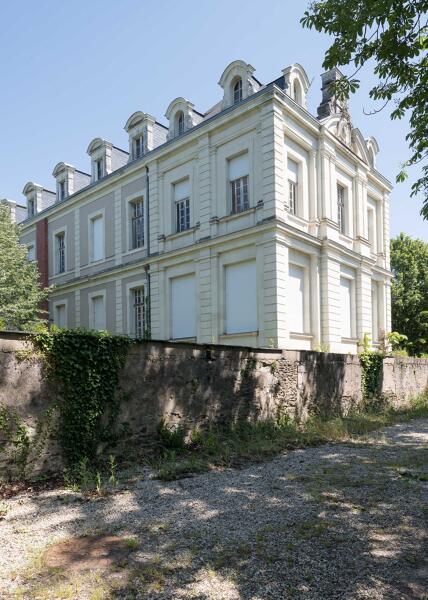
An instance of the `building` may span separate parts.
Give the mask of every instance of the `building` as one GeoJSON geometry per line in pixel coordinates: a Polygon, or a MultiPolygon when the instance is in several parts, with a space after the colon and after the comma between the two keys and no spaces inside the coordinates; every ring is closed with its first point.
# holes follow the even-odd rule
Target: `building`
{"type": "Polygon", "coordinates": [[[4,198],[5,199],[0,199],[0,203],[5,204],[9,207],[12,221],[19,224],[27,218],[27,209],[25,205],[20,204],[15,201],[10,199],[4,198]]]}
{"type": "Polygon", "coordinates": [[[56,285],[50,301],[50,319],[60,326],[93,328],[160,339],[304,349],[325,347],[338,352],[356,352],[358,340],[367,332],[376,344],[382,331],[390,330],[389,201],[390,183],[376,170],[377,140],[366,138],[353,126],[346,105],[337,100],[330,84],[342,76],[337,69],[322,74],[322,97],[317,116],[308,113],[305,100],[310,80],[299,63],[283,69],[281,77],[266,85],[257,80],[252,66],[238,59],[227,67],[219,80],[223,98],[206,113],[198,112],[192,103],[181,96],[172,101],[166,110],[168,128],[144,112],[135,112],[124,125],[130,139],[128,152],[98,137],[86,149],[91,161],[90,173],[83,173],[62,161],[55,166],[56,194],[30,182],[24,188],[29,214],[22,228],[22,241],[35,250],[43,282],[56,285]]]}

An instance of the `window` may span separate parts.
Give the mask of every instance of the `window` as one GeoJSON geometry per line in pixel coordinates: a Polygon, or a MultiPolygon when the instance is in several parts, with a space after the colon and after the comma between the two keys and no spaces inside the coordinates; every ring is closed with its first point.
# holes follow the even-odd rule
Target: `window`
{"type": "Polygon", "coordinates": [[[60,181],[58,184],[58,198],[60,201],[65,199],[65,181],[60,181]]]}
{"type": "Polygon", "coordinates": [[[289,264],[289,301],[288,305],[289,309],[289,327],[292,332],[299,333],[306,333],[305,312],[305,269],[299,265],[289,264]]]}
{"type": "Polygon", "coordinates": [[[287,164],[288,176],[288,211],[292,214],[298,214],[297,197],[298,173],[298,163],[288,158],[287,164]]]}
{"type": "Polygon", "coordinates": [[[103,294],[98,295],[94,295],[90,297],[90,311],[89,320],[90,328],[96,330],[104,330],[106,327],[105,302],[105,298],[103,294]]]}
{"type": "Polygon", "coordinates": [[[368,209],[367,213],[368,227],[368,240],[371,246],[372,253],[373,252],[375,252],[375,224],[374,212],[372,209],[368,209]]]}
{"type": "Polygon", "coordinates": [[[96,261],[104,259],[104,220],[102,214],[92,218],[90,222],[90,261],[96,261]]]}
{"type": "Polygon", "coordinates": [[[145,306],[144,287],[143,287],[132,290],[132,303],[134,326],[134,330],[133,332],[136,338],[140,338],[144,337],[145,331],[145,306]]]}
{"type": "Polygon", "coordinates": [[[29,199],[27,203],[28,217],[34,216],[35,212],[35,203],[33,199],[29,199]]]}
{"type": "Polygon", "coordinates": [[[343,338],[352,338],[354,334],[354,328],[353,323],[354,319],[353,315],[354,311],[353,300],[354,287],[352,278],[340,277],[340,303],[341,325],[341,334],[343,338]]]}
{"type": "Polygon", "coordinates": [[[175,219],[176,232],[184,231],[190,228],[190,189],[189,180],[187,179],[178,183],[174,184],[175,219]]]}
{"type": "Polygon", "coordinates": [[[137,200],[130,203],[131,213],[131,249],[141,248],[144,244],[144,204],[143,200],[137,200]]]}
{"type": "Polygon", "coordinates": [[[248,152],[239,156],[229,160],[229,174],[231,206],[231,213],[236,214],[248,209],[249,207],[249,193],[248,189],[249,179],[248,175],[249,171],[249,167],[248,152]]]}
{"type": "Polygon", "coordinates": [[[27,255],[28,261],[34,261],[35,259],[35,248],[34,244],[30,244],[29,246],[28,244],[28,253],[27,255]]]}
{"type": "Polygon", "coordinates": [[[54,322],[57,327],[61,328],[65,328],[67,325],[67,323],[66,304],[56,304],[54,310],[54,322]]]}
{"type": "Polygon", "coordinates": [[[371,300],[372,298],[372,342],[377,342],[379,338],[379,285],[377,281],[372,281],[371,300]]]}
{"type": "Polygon", "coordinates": [[[196,337],[196,293],[195,276],[193,274],[185,276],[171,279],[171,333],[172,339],[189,338],[196,337]]]}
{"type": "Polygon", "coordinates": [[[235,83],[233,86],[233,103],[235,104],[241,101],[242,99],[242,79],[239,78],[235,83]]]}
{"type": "Polygon", "coordinates": [[[293,85],[293,97],[294,101],[300,105],[302,105],[303,104],[302,99],[302,92],[300,82],[296,79],[295,78],[293,85]]]}
{"type": "Polygon", "coordinates": [[[256,263],[253,261],[225,266],[225,288],[226,292],[225,311],[225,330],[226,334],[253,332],[258,330],[257,307],[256,263]]]}
{"type": "Polygon", "coordinates": [[[55,235],[55,274],[65,273],[65,232],[61,232],[55,235]]]}
{"type": "Polygon", "coordinates": [[[182,111],[180,111],[177,116],[177,134],[180,135],[184,133],[184,115],[182,111]]]}
{"type": "Polygon", "coordinates": [[[346,220],[345,209],[345,189],[342,185],[337,185],[337,216],[338,216],[337,220],[339,228],[339,232],[346,235],[346,225],[345,218],[346,220]]]}
{"type": "Polygon", "coordinates": [[[99,159],[95,161],[95,170],[96,180],[98,180],[102,178],[104,173],[103,163],[103,159],[99,159]]]}
{"type": "Polygon", "coordinates": [[[139,136],[134,139],[134,159],[137,159],[143,156],[144,150],[143,140],[143,136],[139,136]]]}

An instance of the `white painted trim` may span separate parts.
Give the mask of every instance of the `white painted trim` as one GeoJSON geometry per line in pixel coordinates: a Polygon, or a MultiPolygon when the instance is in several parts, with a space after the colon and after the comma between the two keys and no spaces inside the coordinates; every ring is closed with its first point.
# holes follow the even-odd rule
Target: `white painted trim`
{"type": "Polygon", "coordinates": [[[52,271],[53,275],[49,279],[56,277],[63,276],[72,271],[68,271],[68,243],[67,226],[65,225],[57,229],[52,232],[52,271]],[[60,233],[64,233],[64,272],[57,272],[57,265],[56,238],[60,233]]]}
{"type": "Polygon", "coordinates": [[[105,207],[103,207],[87,215],[88,223],[87,229],[88,233],[88,266],[99,263],[103,261],[107,260],[106,255],[106,233],[105,212],[105,207]],[[92,233],[91,229],[93,220],[101,216],[103,220],[103,251],[104,255],[103,258],[96,260],[93,259],[93,244],[92,233]]]}
{"type": "Polygon", "coordinates": [[[103,297],[104,317],[104,327],[100,330],[107,330],[107,312],[106,299],[107,297],[106,288],[88,293],[88,319],[89,329],[95,329],[93,320],[92,309],[92,302],[93,298],[99,297],[103,297]]]}
{"type": "Polygon", "coordinates": [[[67,328],[69,320],[68,315],[68,299],[65,298],[65,299],[54,301],[52,305],[53,309],[53,323],[58,326],[56,322],[56,315],[57,307],[60,306],[65,306],[65,320],[66,322],[64,328],[67,328]]]}

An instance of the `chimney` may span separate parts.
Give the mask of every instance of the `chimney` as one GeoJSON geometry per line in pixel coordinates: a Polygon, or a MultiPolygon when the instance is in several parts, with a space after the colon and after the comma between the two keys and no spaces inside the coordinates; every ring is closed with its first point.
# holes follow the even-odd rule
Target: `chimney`
{"type": "Polygon", "coordinates": [[[347,102],[337,100],[335,92],[331,85],[343,78],[343,74],[336,68],[334,68],[321,75],[322,83],[322,100],[317,110],[318,114],[318,119],[322,120],[334,114],[340,114],[347,109],[347,102]]]}

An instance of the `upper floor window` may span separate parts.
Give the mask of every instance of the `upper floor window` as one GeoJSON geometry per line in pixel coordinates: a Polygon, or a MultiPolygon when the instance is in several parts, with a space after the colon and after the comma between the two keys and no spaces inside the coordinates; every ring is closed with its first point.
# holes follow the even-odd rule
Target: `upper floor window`
{"type": "Polygon", "coordinates": [[[139,136],[134,139],[134,158],[136,159],[142,157],[144,152],[144,148],[143,141],[144,143],[143,136],[139,136]]]}
{"type": "Polygon", "coordinates": [[[56,263],[55,266],[55,270],[56,274],[65,273],[65,232],[61,232],[55,235],[55,259],[56,263]]]}
{"type": "Polygon", "coordinates": [[[140,287],[132,290],[132,301],[133,323],[134,329],[133,333],[136,338],[140,338],[144,337],[146,327],[145,320],[145,304],[144,287],[140,287]]]}
{"type": "Polygon", "coordinates": [[[183,134],[185,129],[184,124],[184,115],[182,111],[179,111],[176,118],[177,118],[177,134],[179,135],[183,134]]]}
{"type": "Polygon", "coordinates": [[[288,211],[292,214],[298,214],[297,198],[298,184],[298,165],[294,160],[288,159],[288,198],[288,211]]]}
{"type": "Polygon", "coordinates": [[[346,218],[345,195],[345,188],[338,184],[337,187],[337,220],[339,228],[339,232],[346,235],[346,218]]]}
{"type": "Polygon", "coordinates": [[[189,180],[187,179],[178,183],[174,184],[175,219],[176,228],[176,232],[180,232],[190,228],[190,191],[189,180]]]}
{"type": "Polygon", "coordinates": [[[28,244],[28,252],[27,257],[28,261],[34,261],[35,259],[35,248],[34,244],[30,244],[29,246],[28,244]]]}
{"type": "Polygon", "coordinates": [[[144,244],[144,204],[143,200],[138,200],[131,203],[131,245],[132,249],[141,248],[144,244]]]}
{"type": "Polygon", "coordinates": [[[104,259],[104,219],[102,215],[98,215],[90,219],[90,261],[96,261],[104,259]]]}
{"type": "Polygon", "coordinates": [[[239,213],[249,208],[249,167],[248,152],[239,156],[229,160],[229,175],[230,195],[231,213],[234,214],[239,213]]]}
{"type": "Polygon", "coordinates": [[[34,216],[35,212],[35,202],[33,199],[29,199],[27,202],[28,217],[34,216]]]}
{"type": "Polygon", "coordinates": [[[104,166],[103,159],[97,159],[95,162],[95,172],[96,180],[98,180],[102,178],[104,174],[104,166]]]}
{"type": "Polygon", "coordinates": [[[241,101],[242,99],[242,79],[240,78],[238,79],[237,79],[233,86],[233,103],[235,104],[241,101]]]}
{"type": "Polygon", "coordinates": [[[65,181],[60,181],[58,184],[58,199],[60,200],[64,200],[65,198],[65,181]]]}

